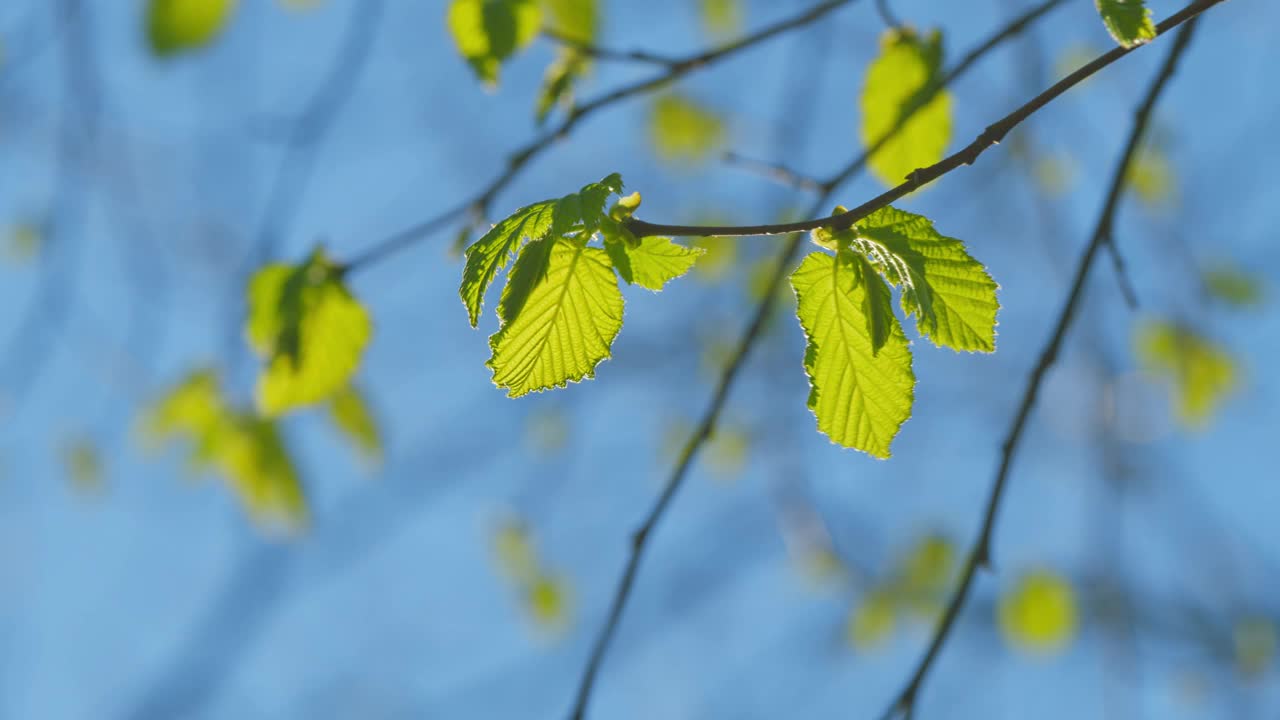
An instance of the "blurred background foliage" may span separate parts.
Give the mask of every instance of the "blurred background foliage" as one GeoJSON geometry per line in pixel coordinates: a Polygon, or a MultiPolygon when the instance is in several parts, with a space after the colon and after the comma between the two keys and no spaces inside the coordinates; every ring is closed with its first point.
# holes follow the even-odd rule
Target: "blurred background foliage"
{"type": "MultiPolygon", "coordinates": [[[[0,487],[0,717],[558,717],[567,706],[639,519],[683,447],[772,272],[777,239],[706,238],[690,279],[660,295],[627,291],[628,325],[596,381],[511,402],[488,383],[482,335],[469,330],[456,298],[457,249],[513,209],[618,169],[646,196],[644,217],[702,224],[794,220],[817,178],[842,166],[908,103],[906,76],[919,86],[1029,4],[890,2],[909,27],[887,28],[868,0],[606,110],[582,124],[493,201],[490,218],[464,217],[368,273],[348,278],[310,250],[323,241],[339,261],[476,193],[523,143],[616,86],[789,16],[802,5],[748,0],[463,0],[417,4],[355,0],[153,0],[113,3],[26,0],[0,7],[0,226],[3,230],[0,487]],[[317,265],[297,297],[338,299],[368,313],[373,341],[355,376],[325,364],[325,396],[298,413],[264,412],[245,328],[268,368],[295,328],[281,322],[286,275],[317,265]],[[277,284],[247,295],[253,273],[278,261],[277,284]]],[[[1051,374],[997,528],[995,557],[921,701],[922,717],[1274,717],[1280,699],[1276,668],[1278,493],[1268,452],[1277,433],[1276,186],[1260,161],[1277,153],[1275,93],[1259,92],[1280,54],[1265,30],[1280,21],[1272,3],[1235,0],[1211,12],[1127,178],[1131,191],[1116,232],[1140,305],[1126,308],[1110,267],[1099,267],[1061,365],[1051,374]]],[[[874,716],[912,669],[955,584],[1008,416],[1099,204],[1104,178],[1164,39],[1078,87],[969,168],[904,201],[970,242],[1002,286],[998,353],[962,357],[917,343],[917,410],[888,463],[836,448],[813,429],[789,289],[767,329],[647,563],[594,706],[599,718],[874,716]]],[[[839,191],[840,203],[857,204],[1101,52],[1111,42],[1088,3],[1070,3],[1004,46],[925,111],[934,115],[839,191]]],[[[1158,18],[1180,6],[1152,1],[1158,18]]]]}

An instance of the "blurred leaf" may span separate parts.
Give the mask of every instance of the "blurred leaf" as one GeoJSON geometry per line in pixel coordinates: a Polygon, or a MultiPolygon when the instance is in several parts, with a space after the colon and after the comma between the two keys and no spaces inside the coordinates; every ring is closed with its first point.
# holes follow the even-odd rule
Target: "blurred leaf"
{"type": "Polygon", "coordinates": [[[687,164],[697,164],[705,161],[722,146],[726,138],[725,122],[718,114],[683,95],[669,93],[660,96],[652,103],[649,116],[649,133],[652,144],[659,157],[668,162],[687,164]]]}
{"type": "Polygon", "coordinates": [[[908,344],[888,303],[888,294],[879,296],[880,312],[892,323],[883,346],[876,353],[864,314],[869,292],[856,263],[861,261],[846,249],[834,257],[818,250],[808,255],[790,278],[798,300],[798,315],[808,342],[804,363],[812,385],[807,405],[816,415],[819,430],[839,445],[858,449],[880,458],[890,457],[890,444],[911,411],[915,381],[908,344]]]}
{"type": "Polygon", "coordinates": [[[460,53],[483,82],[490,87],[497,86],[500,64],[509,57],[529,44],[538,34],[543,19],[539,0],[453,0],[448,11],[448,25],[460,53]]]}
{"type": "Polygon", "coordinates": [[[1156,29],[1152,19],[1152,13],[1146,6],[1144,0],[1095,0],[1095,4],[1108,31],[1118,44],[1127,48],[1148,42],[1156,37],[1156,29]]]}
{"type": "Polygon", "coordinates": [[[860,100],[862,119],[860,136],[864,147],[871,148],[901,124],[901,129],[870,158],[869,168],[881,182],[891,187],[901,184],[912,171],[937,163],[943,158],[951,133],[951,101],[949,93],[936,87],[941,71],[943,52],[941,32],[936,29],[923,39],[910,29],[894,29],[886,32],[881,41],[881,52],[868,68],[860,100]]]}
{"type": "Polygon", "coordinates": [[[1248,678],[1256,678],[1265,672],[1273,664],[1276,655],[1277,639],[1276,625],[1265,617],[1252,617],[1243,619],[1235,623],[1232,629],[1236,667],[1239,673],[1248,678]]]}
{"type": "Polygon", "coordinates": [[[931,595],[945,592],[950,586],[955,564],[955,545],[948,539],[938,535],[928,535],[916,543],[902,560],[899,574],[900,580],[912,595],[931,595]]]}
{"type": "Polygon", "coordinates": [[[69,478],[75,489],[83,493],[98,493],[104,488],[102,462],[96,445],[87,438],[82,437],[74,440],[63,448],[63,461],[69,478]]]}
{"type": "Polygon", "coordinates": [[[846,636],[848,641],[854,648],[866,651],[880,646],[894,631],[897,621],[897,613],[892,595],[881,590],[872,590],[864,595],[863,599],[855,608],[851,614],[846,627],[846,636]]]}
{"type": "Polygon", "coordinates": [[[224,31],[237,5],[239,0],[148,0],[147,33],[151,50],[156,57],[165,58],[199,49],[209,44],[224,31]]]}
{"type": "Polygon", "coordinates": [[[1012,590],[999,598],[997,611],[999,628],[1007,643],[1022,650],[1039,654],[1054,654],[1065,648],[1075,635],[1077,623],[1077,603],[1071,586],[1064,578],[1046,569],[1023,574],[1012,590]]]}
{"type": "Polygon", "coordinates": [[[1126,181],[1144,204],[1150,207],[1158,206],[1172,198],[1175,187],[1175,175],[1171,161],[1163,149],[1154,145],[1144,145],[1134,157],[1126,171],[1126,181]]]}
{"type": "Polygon", "coordinates": [[[1201,276],[1206,290],[1210,296],[1228,305],[1240,308],[1255,307],[1263,302],[1263,288],[1260,280],[1255,276],[1231,267],[1222,266],[1205,271],[1201,276]]]}
{"type": "Polygon", "coordinates": [[[563,450],[567,445],[570,435],[570,426],[564,411],[558,407],[548,407],[531,413],[526,422],[526,437],[528,444],[536,451],[544,455],[553,455],[563,450]]]}
{"type": "Polygon", "coordinates": [[[372,323],[367,310],[346,290],[341,269],[329,260],[321,247],[305,262],[296,266],[277,264],[265,266],[252,278],[248,292],[249,315],[246,333],[251,346],[267,362],[258,380],[256,396],[258,407],[269,417],[325,400],[346,386],[357,369],[372,333],[372,323]]]}
{"type": "Polygon", "coordinates": [[[554,630],[562,629],[567,623],[569,611],[569,589],[565,581],[561,578],[541,573],[527,588],[525,595],[526,606],[533,620],[540,626],[554,630]]]}
{"type": "Polygon", "coordinates": [[[349,384],[332,396],[328,404],[329,415],[334,424],[356,449],[364,460],[375,467],[381,464],[383,457],[383,445],[378,424],[365,398],[359,390],[349,384]]]}
{"type": "Polygon", "coordinates": [[[537,576],[539,564],[536,552],[527,529],[523,522],[513,519],[502,523],[495,532],[493,538],[493,551],[500,570],[507,578],[522,584],[531,584],[537,576]]]}
{"type": "Polygon", "coordinates": [[[732,36],[740,33],[743,25],[743,10],[741,0],[700,0],[701,17],[704,28],[710,35],[720,37],[732,36]]]}
{"type": "Polygon", "coordinates": [[[41,228],[35,223],[22,223],[14,226],[9,231],[4,253],[6,261],[15,265],[21,265],[29,262],[39,255],[43,247],[45,238],[41,228]]]}
{"type": "Polygon", "coordinates": [[[745,467],[751,444],[751,439],[748,433],[741,428],[721,427],[715,430],[706,448],[706,463],[709,470],[714,474],[726,479],[739,475],[745,467]]]}
{"type": "Polygon", "coordinates": [[[740,242],[736,238],[716,236],[696,239],[692,242],[693,247],[699,248],[704,252],[693,269],[695,276],[707,283],[719,282],[727,277],[737,261],[740,242]]]}
{"type": "MultiPolygon", "coordinates": [[[[1102,53],[1101,49],[1089,44],[1072,44],[1061,52],[1054,64],[1054,78],[1055,82],[1059,81],[1086,65],[1102,53]]],[[[1092,76],[1077,85],[1077,89],[1090,84],[1095,80],[1092,76]]]]}
{"type": "Polygon", "coordinates": [[[191,374],[146,410],[143,426],[151,441],[177,439],[185,441],[191,449],[189,465],[193,470],[214,470],[222,474],[253,517],[265,526],[281,525],[291,529],[300,528],[307,520],[306,500],[291,460],[272,421],[234,410],[222,399],[217,377],[212,371],[202,370],[191,374]]]}
{"type": "Polygon", "coordinates": [[[559,34],[581,43],[591,44],[595,39],[599,24],[599,13],[598,0],[542,0],[546,13],[550,19],[548,24],[559,34]]]}
{"type": "Polygon", "coordinates": [[[1148,321],[1138,327],[1135,343],[1136,354],[1148,373],[1170,380],[1179,419],[1186,426],[1193,429],[1205,426],[1223,401],[1237,385],[1237,371],[1235,361],[1226,351],[1188,328],[1164,321],[1148,321]]]}
{"type": "Polygon", "coordinates": [[[1065,157],[1059,157],[1047,154],[1042,154],[1035,159],[1033,167],[1033,174],[1039,187],[1046,195],[1055,197],[1068,193],[1075,181],[1075,170],[1069,159],[1065,157]]]}
{"type": "Polygon", "coordinates": [[[575,82],[588,73],[591,66],[590,59],[579,51],[569,48],[561,48],[552,64],[548,67],[535,104],[535,120],[540,127],[554,108],[558,106],[567,109],[572,107],[575,82]]]}

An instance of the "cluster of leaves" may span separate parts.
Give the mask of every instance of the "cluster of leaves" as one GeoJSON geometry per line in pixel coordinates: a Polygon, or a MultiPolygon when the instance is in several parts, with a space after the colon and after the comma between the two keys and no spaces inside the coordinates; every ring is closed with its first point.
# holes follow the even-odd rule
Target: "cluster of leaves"
{"type": "Polygon", "coordinates": [[[656,291],[691,268],[701,252],[660,237],[635,238],[623,225],[641,201],[638,193],[619,199],[606,214],[604,208],[609,196],[622,193],[623,181],[616,173],[564,197],[527,205],[502,221],[467,249],[460,294],[473,328],[478,323],[486,290],[514,255],[515,259],[497,309],[502,327],[490,338],[492,379],[514,397],[593,377],[596,364],[610,356],[611,345],[622,324],[623,302],[618,279],[656,291]],[[590,245],[599,236],[604,248],[590,245]]]}
{"type": "Polygon", "coordinates": [[[563,630],[569,623],[571,603],[569,586],[564,578],[547,569],[540,559],[534,543],[526,524],[517,519],[509,519],[498,526],[492,540],[494,556],[501,574],[517,586],[526,613],[538,626],[552,631],[563,630]]]}

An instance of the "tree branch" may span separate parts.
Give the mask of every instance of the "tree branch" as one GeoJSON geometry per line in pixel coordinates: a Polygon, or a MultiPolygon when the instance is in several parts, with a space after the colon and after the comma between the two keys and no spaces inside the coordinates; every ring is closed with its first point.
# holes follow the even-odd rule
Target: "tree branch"
{"type": "MultiPolygon", "coordinates": [[[[804,234],[795,233],[781,252],[763,297],[715,389],[711,400],[699,423],[684,446],[676,464],[661,493],[632,538],[631,552],[612,600],[606,620],[597,637],[582,677],[571,716],[572,720],[582,720],[603,660],[622,617],[651,534],[684,481],[698,451],[713,432],[732,385],[767,321],[784,278],[804,239],[804,234]]],[[[949,72],[939,82],[949,84],[973,66],[979,58],[1019,32],[1062,0],[1049,0],[1003,28],[967,56],[949,72]]],[[[811,212],[816,212],[827,204],[837,188],[857,169],[838,175],[821,184],[821,190],[811,212]]],[[[872,148],[862,154],[852,165],[860,168],[874,150],[903,127],[900,123],[872,148]]],[[[920,108],[914,105],[904,113],[904,121],[920,108]]]]}
{"type": "MultiPolygon", "coordinates": [[[[973,164],[983,152],[1000,142],[1012,129],[1070,89],[1141,46],[1129,48],[1118,47],[1096,58],[995,123],[991,125],[966,147],[933,165],[913,171],[906,181],[853,209],[837,215],[797,222],[746,226],[698,226],[652,223],[633,217],[627,221],[628,229],[638,237],[658,235],[695,237],[726,236],[757,236],[811,231],[818,228],[846,229],[876,210],[880,209],[960,167],[973,164]]],[[[1162,35],[1224,0],[1197,0],[1157,25],[1156,34],[1162,35]]]]}
{"type": "Polygon", "coordinates": [[[346,263],[346,269],[353,270],[368,267],[425,237],[467,212],[483,217],[494,197],[508,185],[530,161],[546,150],[556,141],[566,138],[580,122],[597,111],[623,100],[655,90],[694,71],[728,58],[783,33],[815,22],[831,12],[857,0],[827,0],[803,12],[764,28],[727,45],[688,56],[673,62],[665,72],[647,79],[624,85],[581,105],[574,107],[559,125],[511,154],[506,167],[489,185],[459,207],[441,214],[431,220],[400,231],[372,244],[369,248],[346,263]]]}
{"type": "MultiPolygon", "coordinates": [[[[1083,295],[1084,285],[1098,251],[1108,240],[1130,163],[1147,128],[1153,108],[1174,73],[1179,59],[1187,48],[1195,27],[1192,21],[1178,35],[1172,48],[1135,113],[1133,128],[1125,148],[1116,165],[1108,194],[1091,240],[1078,262],[1073,282],[1052,334],[1031,374],[1029,381],[1002,448],[1001,459],[986,506],[980,531],[963,569],[959,585],[948,604],[927,650],[910,679],[883,716],[886,720],[900,714],[910,718],[917,695],[956,622],[979,568],[990,566],[991,539],[997,513],[1014,456],[1046,373],[1054,364],[1083,295]]],[[[1197,2],[1187,9],[1199,7],[1191,18],[1216,2],[1197,2]]]]}
{"type": "Polygon", "coordinates": [[[677,59],[641,50],[622,51],[598,46],[568,36],[552,28],[544,28],[541,33],[545,38],[581,54],[598,60],[631,62],[649,64],[670,68],[678,66],[681,61],[677,59]]]}

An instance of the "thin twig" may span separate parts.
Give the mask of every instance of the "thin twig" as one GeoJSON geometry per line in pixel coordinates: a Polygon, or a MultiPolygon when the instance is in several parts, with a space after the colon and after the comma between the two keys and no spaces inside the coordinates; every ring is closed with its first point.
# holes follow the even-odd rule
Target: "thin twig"
{"type": "Polygon", "coordinates": [[[479,217],[485,216],[494,197],[505,188],[530,161],[546,150],[556,141],[566,138],[580,122],[597,111],[629,98],[655,90],[694,71],[728,58],[783,33],[813,23],[831,12],[856,0],[827,0],[803,12],[764,28],[727,45],[688,56],[674,62],[663,72],[648,79],[624,85],[572,109],[559,125],[508,156],[507,166],[489,185],[460,206],[431,220],[397,232],[372,244],[369,248],[346,263],[347,269],[354,270],[367,267],[424,238],[444,226],[448,221],[469,211],[479,217]]]}
{"type": "Polygon", "coordinates": [[[897,29],[903,27],[903,23],[893,12],[889,4],[888,0],[876,0],[875,5],[877,12],[889,29],[897,29]]]}
{"type": "MultiPolygon", "coordinates": [[[[1147,127],[1154,106],[1173,75],[1179,59],[1187,48],[1196,24],[1191,21],[1178,35],[1166,59],[1136,111],[1131,134],[1114,170],[1111,185],[1091,241],[1078,261],[1073,282],[1052,334],[1032,372],[1018,409],[1002,447],[1001,458],[985,509],[980,532],[966,561],[957,589],[951,598],[926,652],[906,685],[883,715],[886,720],[897,715],[910,718],[917,695],[956,622],[979,568],[990,567],[991,539],[996,517],[1013,459],[1045,375],[1054,364],[1082,297],[1085,283],[1094,260],[1110,232],[1115,212],[1123,192],[1127,170],[1147,127]]],[[[1188,20],[1216,2],[1199,2],[1190,7],[1199,9],[1188,20]]],[[[1169,29],[1162,24],[1161,33],[1169,29]]]]}
{"type": "MultiPolygon", "coordinates": [[[[656,235],[694,237],[771,235],[810,231],[819,228],[846,229],[876,210],[880,209],[960,167],[973,164],[983,152],[1000,142],[1012,129],[1070,89],[1141,46],[1129,47],[1118,47],[1104,54],[1072,73],[1005,117],[990,126],[966,147],[933,165],[913,171],[906,181],[857,207],[840,214],[798,222],[739,226],[700,226],[652,223],[634,217],[627,221],[628,229],[637,236],[652,236],[656,235]]],[[[1197,0],[1157,25],[1156,35],[1163,34],[1224,0],[1197,0]]]]}
{"type": "Polygon", "coordinates": [[[681,60],[641,50],[623,51],[602,47],[570,37],[553,28],[545,28],[541,31],[543,36],[552,41],[581,54],[599,60],[629,62],[649,64],[670,68],[678,65],[681,60]]]}
{"type": "MultiPolygon", "coordinates": [[[[699,423],[687,441],[661,493],[632,538],[631,551],[620,581],[615,591],[605,623],[599,631],[582,677],[571,716],[572,720],[582,720],[602,662],[621,619],[651,534],[684,481],[698,451],[712,434],[733,383],[771,314],[778,291],[805,237],[802,233],[794,233],[780,253],[767,288],[714,391],[710,402],[699,423]]],[[[978,47],[982,51],[971,53],[943,77],[948,84],[974,65],[977,59],[1030,24],[1025,16],[1016,19],[978,47]]],[[[826,205],[835,191],[855,171],[838,175],[824,183],[811,211],[815,213],[826,205]]],[[[1037,17],[1062,0],[1051,0],[1032,12],[1037,17]]],[[[887,133],[878,146],[903,127],[900,123],[887,133]]],[[[861,167],[873,148],[865,152],[855,164],[861,167]]],[[[915,106],[907,109],[904,120],[920,108],[915,106]]]]}
{"type": "Polygon", "coordinates": [[[726,164],[736,166],[795,189],[819,192],[823,191],[823,183],[817,179],[803,174],[779,163],[773,163],[752,158],[730,151],[723,154],[723,160],[726,164]]]}

